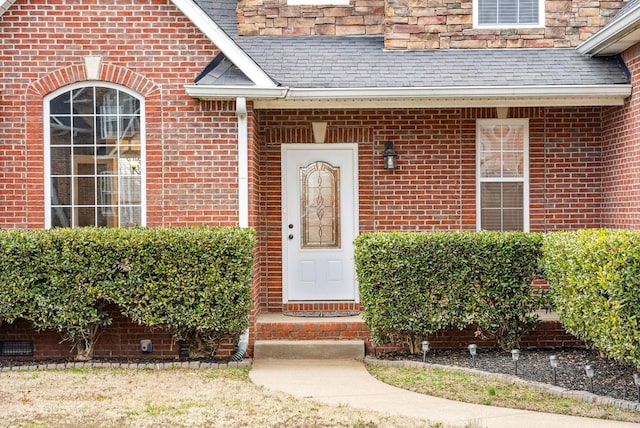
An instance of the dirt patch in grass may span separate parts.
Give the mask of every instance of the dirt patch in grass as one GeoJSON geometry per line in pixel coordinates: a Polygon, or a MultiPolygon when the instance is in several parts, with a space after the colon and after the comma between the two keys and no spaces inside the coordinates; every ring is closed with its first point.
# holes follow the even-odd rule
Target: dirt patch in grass
{"type": "Polygon", "coordinates": [[[355,427],[364,428],[387,427],[437,427],[424,421],[401,417],[395,417],[342,406],[335,407],[297,399],[286,394],[271,392],[252,384],[248,378],[249,368],[208,369],[167,369],[157,370],[135,369],[82,369],[9,371],[0,373],[0,427],[301,427],[355,427]]]}

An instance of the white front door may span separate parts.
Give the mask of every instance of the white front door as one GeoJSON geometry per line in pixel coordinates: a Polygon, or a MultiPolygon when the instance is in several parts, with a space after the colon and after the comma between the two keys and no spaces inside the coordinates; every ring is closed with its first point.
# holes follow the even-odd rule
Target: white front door
{"type": "Polygon", "coordinates": [[[353,242],[358,232],[357,179],[357,144],[296,144],[282,146],[283,256],[283,298],[285,302],[292,301],[344,300],[357,302],[353,242]]]}

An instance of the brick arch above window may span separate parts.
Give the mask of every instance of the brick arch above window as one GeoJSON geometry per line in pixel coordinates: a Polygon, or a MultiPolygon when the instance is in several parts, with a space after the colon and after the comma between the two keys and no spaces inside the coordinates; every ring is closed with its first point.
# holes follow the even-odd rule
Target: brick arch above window
{"type": "MultiPolygon", "coordinates": [[[[146,138],[147,153],[156,153],[162,140],[162,121],[152,119],[162,115],[163,107],[160,87],[144,75],[118,65],[107,63],[103,63],[97,80],[88,80],[84,63],[80,62],[56,70],[41,77],[33,82],[26,88],[25,99],[25,108],[22,113],[26,124],[25,145],[27,152],[24,164],[25,170],[35,172],[28,175],[27,197],[34,208],[28,211],[27,220],[27,228],[40,228],[45,226],[45,217],[44,210],[45,202],[44,187],[45,183],[44,170],[44,147],[43,143],[44,127],[43,114],[44,116],[43,101],[46,96],[66,86],[76,83],[100,84],[100,82],[107,82],[125,87],[135,92],[145,100],[146,118],[148,122],[145,130],[146,138]]],[[[148,166],[147,170],[148,176],[147,183],[154,182],[155,177],[161,174],[157,167],[148,166]]],[[[159,194],[150,191],[146,196],[152,200],[157,200],[161,199],[159,194]]]]}
{"type": "MultiPolygon", "coordinates": [[[[136,92],[146,99],[160,97],[160,89],[155,83],[141,74],[124,67],[108,63],[104,63],[101,67],[100,75],[98,81],[103,81],[118,84],[126,87],[136,92]]],[[[54,91],[64,86],[75,83],[88,81],[84,63],[80,64],[74,64],[54,71],[33,82],[29,87],[28,91],[29,95],[35,96],[40,99],[54,91]]]]}

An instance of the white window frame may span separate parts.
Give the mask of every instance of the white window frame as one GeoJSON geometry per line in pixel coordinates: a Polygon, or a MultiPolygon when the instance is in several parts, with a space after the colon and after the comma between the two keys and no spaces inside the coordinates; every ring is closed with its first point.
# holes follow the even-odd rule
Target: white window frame
{"type": "MultiPolygon", "coordinates": [[[[140,103],[140,165],[146,165],[146,136],[145,121],[146,115],[144,97],[137,93],[123,86],[103,81],[86,81],[65,86],[47,95],[44,99],[43,113],[44,119],[44,170],[45,228],[48,229],[52,227],[51,198],[51,158],[50,111],[50,101],[63,93],[83,88],[94,87],[101,87],[113,89],[124,92],[138,99],[140,103]]],[[[147,210],[146,201],[146,168],[141,168],[140,210],[141,212],[140,226],[146,226],[146,214],[147,210]]],[[[96,194],[97,202],[100,196],[96,194]]]]}
{"type": "Polygon", "coordinates": [[[545,0],[538,0],[538,22],[535,24],[487,24],[479,24],[479,0],[473,0],[472,5],[473,28],[482,29],[491,29],[514,28],[545,28],[545,0]]]}
{"type": "Polygon", "coordinates": [[[482,214],[481,187],[482,183],[494,182],[495,183],[510,183],[521,182],[523,185],[523,232],[529,232],[530,220],[529,209],[529,119],[478,119],[476,122],[476,229],[480,232],[482,223],[481,212],[482,214]],[[479,143],[480,129],[486,126],[495,126],[497,125],[508,125],[522,126],[524,135],[523,150],[523,170],[522,177],[481,177],[481,160],[480,156],[481,148],[479,143]]]}

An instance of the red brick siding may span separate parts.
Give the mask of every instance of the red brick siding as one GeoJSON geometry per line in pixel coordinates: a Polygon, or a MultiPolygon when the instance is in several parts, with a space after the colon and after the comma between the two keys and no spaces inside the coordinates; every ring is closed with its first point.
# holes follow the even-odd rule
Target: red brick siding
{"type": "MultiPolygon", "coordinates": [[[[309,319],[304,322],[297,321],[261,322],[256,325],[256,340],[349,340],[358,339],[364,341],[367,349],[367,354],[378,354],[403,350],[408,350],[408,344],[397,343],[393,344],[376,344],[375,349],[370,340],[370,333],[364,322],[343,321],[338,318],[330,322],[319,322],[309,319]]],[[[519,343],[522,349],[541,348],[584,347],[584,343],[566,332],[558,321],[541,321],[536,326],[535,330],[524,335],[519,343]]],[[[427,337],[432,349],[462,349],[475,342],[479,347],[491,349],[497,347],[495,340],[485,339],[476,335],[477,327],[472,325],[461,330],[455,329],[445,329],[432,334],[427,337]]]]}
{"type": "MultiPolygon", "coordinates": [[[[360,231],[387,230],[476,230],[475,146],[476,118],[495,118],[495,108],[482,109],[433,109],[357,110],[297,112],[292,110],[260,111],[261,170],[260,201],[262,209],[259,223],[261,243],[259,251],[269,261],[261,268],[264,310],[279,312],[282,308],[280,169],[280,143],[308,143],[312,141],[310,125],[312,121],[328,121],[327,143],[344,142],[359,142],[360,231]],[[399,155],[399,170],[385,171],[382,166],[382,151],[386,140],[392,140],[399,155]]],[[[530,225],[532,231],[547,231],[601,226],[601,133],[602,111],[596,107],[566,108],[511,108],[510,118],[530,118],[530,225]]]]}
{"type": "Polygon", "coordinates": [[[169,1],[152,0],[130,3],[104,0],[70,4],[54,1],[18,1],[0,18],[0,113],[2,117],[0,163],[3,172],[0,228],[38,228],[44,226],[43,98],[48,94],[71,83],[86,81],[83,56],[101,56],[103,65],[100,80],[121,84],[143,95],[146,106],[146,161],[143,167],[147,177],[147,225],[217,224],[223,225],[237,224],[236,136],[237,130],[234,102],[200,102],[189,97],[184,89],[218,52],[208,39],[169,1]]]}
{"type": "MultiPolygon", "coordinates": [[[[105,327],[97,340],[94,352],[94,358],[162,359],[179,359],[179,343],[172,335],[161,329],[142,326],[132,322],[121,314],[114,306],[108,311],[113,321],[110,325],[105,327]],[[141,353],[140,346],[140,340],[151,340],[153,349],[152,353],[141,353]]],[[[67,341],[63,342],[59,333],[52,331],[37,332],[25,320],[18,320],[12,324],[4,323],[0,329],[0,341],[23,340],[33,340],[34,357],[23,357],[24,360],[70,359],[75,358],[76,352],[71,343],[67,341]]],[[[216,352],[216,357],[227,358],[235,352],[236,343],[224,338],[216,352]]],[[[15,359],[12,357],[2,357],[9,359],[15,359]]]]}
{"type": "Polygon", "coordinates": [[[605,109],[604,116],[605,140],[603,144],[603,226],[614,228],[625,228],[640,229],[640,99],[637,92],[640,85],[640,44],[627,50],[623,55],[623,59],[631,74],[631,82],[633,86],[633,93],[626,101],[622,108],[616,107],[605,109]]]}

